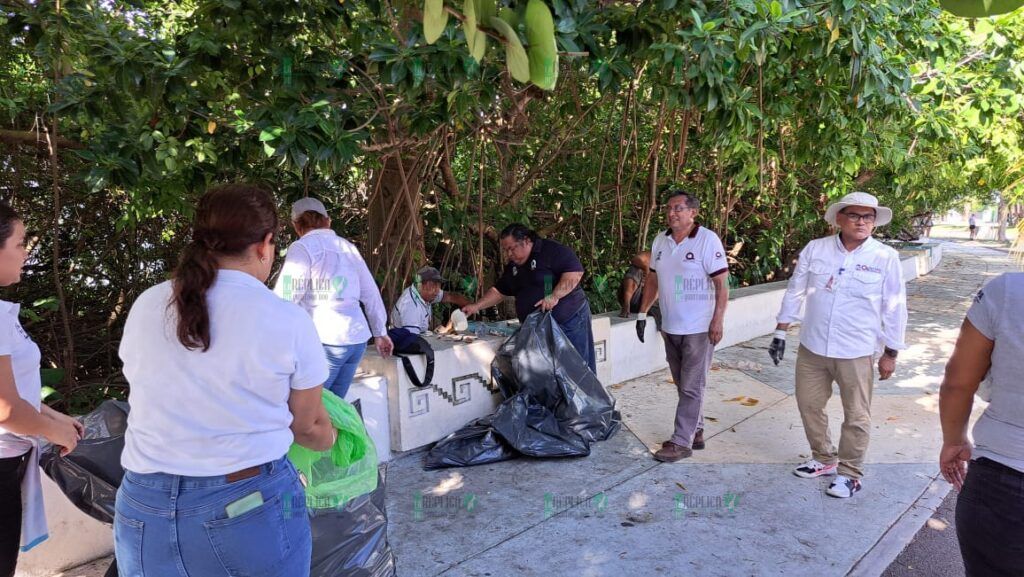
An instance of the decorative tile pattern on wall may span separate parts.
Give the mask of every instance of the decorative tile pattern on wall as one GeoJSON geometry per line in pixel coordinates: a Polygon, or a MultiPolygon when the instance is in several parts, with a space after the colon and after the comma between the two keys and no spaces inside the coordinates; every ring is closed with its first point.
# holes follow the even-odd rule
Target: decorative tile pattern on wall
{"type": "Polygon", "coordinates": [[[595,342],[595,355],[596,363],[602,363],[608,361],[607,348],[607,340],[602,340],[595,342]]]}
{"type": "Polygon", "coordinates": [[[486,388],[484,380],[478,373],[470,374],[458,377],[452,379],[452,386],[453,404],[458,405],[471,400],[471,390],[476,383],[486,388]]]}
{"type": "Polygon", "coordinates": [[[410,417],[416,417],[429,413],[429,405],[430,387],[421,387],[419,388],[413,388],[409,389],[410,399],[410,417]]]}

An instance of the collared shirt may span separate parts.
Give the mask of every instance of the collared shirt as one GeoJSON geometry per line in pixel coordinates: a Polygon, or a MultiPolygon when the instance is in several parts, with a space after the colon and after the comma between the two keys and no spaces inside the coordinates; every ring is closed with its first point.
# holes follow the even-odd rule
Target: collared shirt
{"type": "MultiPolygon", "coordinates": [[[[576,254],[569,247],[548,239],[538,239],[534,244],[528,260],[521,267],[511,262],[506,264],[503,273],[494,286],[503,295],[515,297],[516,310],[517,316],[521,322],[535,309],[534,305],[553,291],[557,286],[563,273],[585,271],[576,254]]],[[[578,283],[573,291],[561,299],[552,311],[555,320],[563,325],[577,312],[588,299],[578,283]]]]}
{"type": "Polygon", "coordinates": [[[662,329],[666,334],[681,335],[707,333],[714,314],[716,301],[716,290],[711,279],[728,272],[728,265],[722,242],[714,232],[695,223],[689,235],[677,243],[672,237],[671,229],[657,236],[651,246],[651,272],[656,274],[662,319],[662,329]]]}
{"type": "MultiPolygon", "coordinates": [[[[22,327],[19,318],[20,304],[0,300],[0,356],[10,356],[16,390],[20,397],[37,410],[41,408],[41,383],[40,368],[41,354],[39,349],[22,327]]],[[[32,443],[29,439],[8,431],[0,427],[0,458],[14,457],[26,454],[32,447],[32,443]]]]}
{"type": "Polygon", "coordinates": [[[971,458],[986,457],[1024,473],[1024,381],[1020,378],[1024,370],[1024,332],[1020,329],[1024,321],[1024,273],[1008,273],[993,279],[978,292],[966,316],[973,326],[993,343],[989,376],[991,383],[991,395],[988,406],[973,427],[974,450],[971,458]]]}
{"type": "Polygon", "coordinates": [[[838,234],[811,241],[801,252],[796,269],[788,284],[777,323],[799,322],[801,305],[806,301],[806,309],[800,332],[801,344],[816,354],[830,358],[847,359],[868,356],[880,351],[882,345],[895,350],[905,349],[904,339],[907,321],[907,303],[901,263],[897,251],[871,237],[852,252],[846,250],[838,234]]]}
{"type": "Polygon", "coordinates": [[[302,309],[277,297],[259,280],[245,272],[221,269],[206,294],[211,340],[209,350],[187,349],[177,340],[177,310],[171,305],[174,281],[166,281],[143,292],[132,306],[127,319],[119,353],[129,385],[130,410],[122,460],[123,468],[138,473],[163,473],[192,476],[222,475],[281,458],[294,442],[288,400],[292,389],[309,389],[322,384],[329,374],[323,347],[310,318],[302,309]]]}
{"type": "Polygon", "coordinates": [[[364,260],[356,247],[349,241],[337,235],[330,229],[316,229],[307,233],[290,246],[274,290],[276,294],[301,306],[313,319],[323,344],[332,345],[348,345],[364,343],[372,336],[377,337],[386,335],[386,310],[378,288],[364,260]]]}
{"type": "Polygon", "coordinates": [[[425,302],[415,286],[409,286],[401,295],[392,309],[391,318],[392,326],[398,328],[406,328],[414,332],[422,333],[429,330],[432,316],[432,305],[443,302],[444,290],[439,290],[435,299],[429,303],[425,302]]]}

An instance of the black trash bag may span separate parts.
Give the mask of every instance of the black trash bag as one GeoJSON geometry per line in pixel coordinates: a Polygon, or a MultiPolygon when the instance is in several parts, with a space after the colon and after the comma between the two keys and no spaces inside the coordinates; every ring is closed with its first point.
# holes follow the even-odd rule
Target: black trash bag
{"type": "Polygon", "coordinates": [[[312,533],[313,547],[310,577],[395,577],[395,558],[387,542],[387,519],[385,507],[385,478],[379,472],[377,489],[368,494],[352,499],[340,508],[310,510],[310,522],[312,533]]]}
{"type": "Polygon", "coordinates": [[[614,400],[587,365],[549,313],[533,312],[525,321],[518,331],[501,345],[491,365],[491,372],[505,399],[494,415],[475,421],[438,442],[427,454],[425,468],[474,465],[504,460],[520,454],[536,457],[588,456],[590,442],[606,440],[616,433],[622,424],[614,400]],[[504,441],[513,451],[495,452],[496,441],[504,441]]]}
{"type": "MultiPolygon", "coordinates": [[[[124,474],[120,461],[127,425],[128,403],[109,400],[81,419],[86,433],[74,452],[65,457],[58,456],[60,448],[48,445],[41,448],[40,463],[46,473],[79,509],[100,521],[113,525],[116,493],[124,474]]],[[[384,502],[384,480],[379,476],[377,490],[350,501],[342,508],[310,511],[310,522],[313,535],[312,577],[394,577],[394,556],[386,541],[387,523],[384,502]]],[[[116,561],[107,571],[106,577],[117,577],[116,561]]]]}
{"type": "Polygon", "coordinates": [[[567,426],[589,442],[606,440],[616,433],[621,425],[621,417],[615,406],[615,400],[605,389],[569,340],[550,313],[535,312],[528,316],[520,330],[500,347],[492,364],[492,376],[508,398],[522,391],[533,401],[553,412],[558,421],[567,426]]]}
{"type": "Polygon", "coordinates": [[[121,401],[109,400],[104,402],[92,412],[79,418],[84,427],[85,431],[75,450],[65,457],[60,457],[60,447],[48,444],[40,448],[40,466],[77,508],[96,520],[113,525],[116,493],[124,473],[120,460],[124,445],[124,437],[127,426],[128,404],[121,401]]]}
{"type": "Polygon", "coordinates": [[[494,414],[472,422],[438,442],[428,454],[426,460],[426,468],[431,469],[449,467],[456,467],[486,464],[514,458],[517,454],[495,431],[491,424],[494,414]]]}
{"type": "Polygon", "coordinates": [[[533,457],[573,457],[588,456],[590,452],[589,443],[564,423],[559,421],[554,414],[545,407],[531,400],[525,393],[520,393],[502,403],[493,417],[492,425],[495,431],[520,453],[533,457]]]}

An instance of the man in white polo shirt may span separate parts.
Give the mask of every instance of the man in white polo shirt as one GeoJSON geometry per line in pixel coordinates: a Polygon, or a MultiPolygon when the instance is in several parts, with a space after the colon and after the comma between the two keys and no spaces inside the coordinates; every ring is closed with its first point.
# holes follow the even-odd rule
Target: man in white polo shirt
{"type": "Polygon", "coordinates": [[[432,316],[432,305],[442,303],[451,303],[460,308],[467,305],[470,301],[461,294],[447,292],[442,289],[443,280],[439,271],[435,268],[427,266],[420,269],[416,274],[414,281],[401,295],[394,305],[391,315],[391,325],[396,328],[405,328],[415,333],[420,334],[429,330],[432,316]]]}
{"type": "Polygon", "coordinates": [[[796,365],[796,399],[813,458],[794,469],[794,475],[807,478],[838,474],[826,492],[831,496],[845,499],[860,490],[864,459],[869,441],[874,355],[884,350],[878,361],[880,380],[886,380],[893,374],[898,351],[903,349],[907,315],[905,288],[899,256],[896,250],[872,238],[874,228],[891,222],[892,210],[879,205],[875,196],[855,191],[828,207],[824,220],[839,229],[839,234],[813,240],[803,249],[784,298],[769,353],[776,366],[784,355],[786,329],[800,318],[801,307],[806,301],[796,365]],[[845,416],[838,451],[831,440],[825,407],[831,395],[833,381],[838,383],[845,416]]]}
{"type": "Polygon", "coordinates": [[[722,339],[724,316],[728,299],[728,265],[722,242],[716,234],[696,222],[700,202],[695,195],[678,189],[670,189],[666,207],[669,229],[657,235],[651,247],[651,261],[637,322],[637,334],[642,342],[646,325],[646,314],[657,298],[661,309],[663,338],[670,370],[679,394],[673,434],[654,455],[658,461],[674,462],[692,455],[692,449],[704,449],[703,426],[703,397],[714,347],[722,339]]]}

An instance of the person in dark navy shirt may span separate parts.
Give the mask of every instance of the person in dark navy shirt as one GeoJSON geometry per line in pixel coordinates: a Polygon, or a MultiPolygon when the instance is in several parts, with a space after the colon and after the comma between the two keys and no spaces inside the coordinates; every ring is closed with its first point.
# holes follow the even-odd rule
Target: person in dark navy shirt
{"type": "Polygon", "coordinates": [[[596,372],[596,367],[589,301],[579,284],[585,272],[576,254],[568,247],[549,239],[540,239],[536,233],[522,224],[511,224],[502,230],[499,239],[501,248],[508,259],[501,276],[479,301],[466,306],[462,309],[468,316],[499,303],[508,296],[515,297],[517,318],[522,322],[535,308],[552,312],[554,318],[591,370],[596,372]]]}

